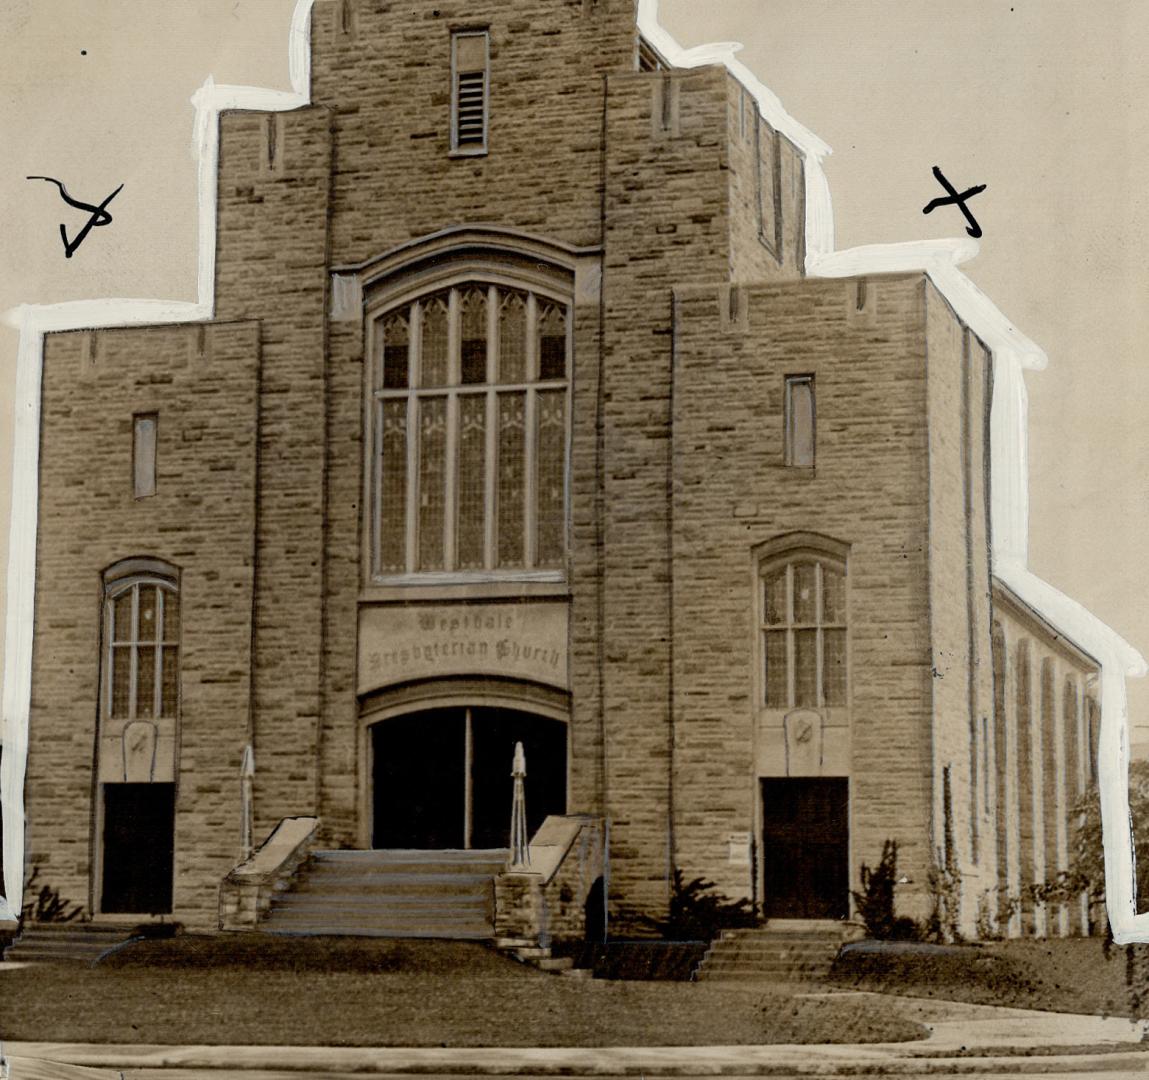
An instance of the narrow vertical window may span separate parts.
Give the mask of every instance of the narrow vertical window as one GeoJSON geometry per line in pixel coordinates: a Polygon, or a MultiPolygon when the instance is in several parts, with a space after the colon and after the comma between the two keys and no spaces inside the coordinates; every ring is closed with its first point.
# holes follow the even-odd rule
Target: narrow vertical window
{"type": "Polygon", "coordinates": [[[155,495],[156,491],[156,459],[158,418],[157,414],[142,414],[134,417],[133,450],[134,497],[138,499],[155,495]]]}
{"type": "Polygon", "coordinates": [[[174,581],[147,578],[109,584],[106,605],[107,639],[104,678],[104,716],[127,721],[175,717],[179,709],[179,595],[174,581]]]}
{"type": "Polygon", "coordinates": [[[452,41],[452,152],[478,154],[487,152],[489,80],[489,32],[484,30],[454,33],[452,41]]]}
{"type": "Polygon", "coordinates": [[[813,468],[815,463],[815,412],[814,379],[812,375],[786,376],[785,387],[785,461],[786,466],[801,468],[813,468]]]}

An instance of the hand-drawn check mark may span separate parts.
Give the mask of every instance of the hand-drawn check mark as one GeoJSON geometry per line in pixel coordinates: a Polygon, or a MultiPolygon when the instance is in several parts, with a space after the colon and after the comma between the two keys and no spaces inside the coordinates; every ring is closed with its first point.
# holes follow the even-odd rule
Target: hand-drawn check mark
{"type": "Polygon", "coordinates": [[[940,206],[956,204],[968,223],[967,232],[972,238],[980,238],[983,234],[980,226],[966,205],[967,200],[986,190],[986,185],[977,185],[959,193],[942,173],[939,167],[935,166],[932,170],[934,176],[948,193],[948,197],[941,197],[933,199],[923,210],[923,214],[927,215],[940,206]]]}
{"type": "Polygon", "coordinates": [[[65,256],[70,259],[93,227],[106,226],[114,220],[106,208],[125,185],[120,185],[97,206],[90,205],[72,198],[68,193],[63,183],[53,178],[45,176],[29,176],[25,179],[34,180],[39,179],[55,184],[59,188],[61,196],[68,205],[88,212],[92,215],[73,241],[69,241],[65,225],[61,223],[59,227],[65,251],[65,256]]]}

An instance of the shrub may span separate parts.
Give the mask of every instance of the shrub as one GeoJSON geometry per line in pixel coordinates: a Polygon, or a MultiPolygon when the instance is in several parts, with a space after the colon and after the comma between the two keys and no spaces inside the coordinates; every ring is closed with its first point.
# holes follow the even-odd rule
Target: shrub
{"type": "MultiPolygon", "coordinates": [[[[1102,903],[1105,898],[1105,876],[1099,789],[1095,781],[1090,788],[1080,796],[1073,808],[1077,823],[1069,873],[1046,885],[1048,899],[1068,899],[1085,891],[1091,903],[1102,903]]],[[[1149,905],[1149,836],[1145,835],[1149,816],[1149,761],[1132,761],[1129,766],[1129,795],[1130,813],[1135,833],[1135,854],[1138,910],[1145,910],[1149,905]]]]}
{"type": "Polygon", "coordinates": [[[753,927],[758,921],[754,905],[747,899],[732,900],[724,895],[713,891],[716,887],[715,883],[698,877],[685,884],[681,869],[674,870],[668,919],[658,920],[645,917],[642,922],[652,927],[667,941],[708,941],[718,936],[722,930],[753,927]]]}
{"type": "MultiPolygon", "coordinates": [[[[83,906],[62,900],[58,890],[44,884],[39,889],[33,898],[25,903],[21,910],[21,922],[58,923],[69,922],[80,916],[83,911],[83,906]]],[[[26,885],[26,891],[30,891],[34,888],[39,877],[40,867],[35,865],[26,885]]]]}
{"type": "Polygon", "coordinates": [[[895,907],[895,888],[897,881],[897,841],[890,839],[885,841],[881,858],[876,868],[872,869],[863,862],[861,869],[861,891],[852,891],[858,915],[871,938],[882,940],[911,940],[918,936],[917,924],[911,918],[897,917],[895,907]]]}

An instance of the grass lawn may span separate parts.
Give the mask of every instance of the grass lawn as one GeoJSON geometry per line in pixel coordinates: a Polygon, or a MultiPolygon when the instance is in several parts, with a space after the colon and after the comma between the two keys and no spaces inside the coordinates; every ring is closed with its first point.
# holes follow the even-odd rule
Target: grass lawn
{"type": "Polygon", "coordinates": [[[524,1046],[679,1045],[899,1041],[923,1037],[925,1031],[917,1024],[859,1002],[795,998],[783,988],[745,988],[686,983],[643,983],[569,979],[528,969],[479,946],[456,943],[326,939],[279,939],[261,936],[187,937],[133,945],[92,968],[40,965],[0,971],[0,1039],[123,1043],[405,1046],[524,1046]]]}
{"type": "Polygon", "coordinates": [[[1077,1013],[1144,1018],[1149,1015],[1149,946],[1113,946],[1106,952],[1102,938],[1069,938],[1045,940],[1014,940],[926,953],[846,954],[836,963],[833,979],[836,986],[975,1003],[1077,1013]]]}

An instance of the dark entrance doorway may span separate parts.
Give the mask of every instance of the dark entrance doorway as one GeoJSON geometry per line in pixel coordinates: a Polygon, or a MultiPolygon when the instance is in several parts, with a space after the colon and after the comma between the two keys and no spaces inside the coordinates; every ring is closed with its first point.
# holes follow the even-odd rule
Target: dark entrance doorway
{"type": "Polygon", "coordinates": [[[175,789],[171,783],[121,783],[104,785],[104,815],[101,911],[105,913],[168,914],[172,909],[175,789]]]}
{"type": "Polygon", "coordinates": [[[763,910],[767,918],[845,919],[848,914],[848,778],[788,778],[761,780],[763,819],[762,856],[764,881],[763,910]]]}
{"type": "Polygon", "coordinates": [[[525,788],[528,832],[533,835],[547,815],[566,813],[567,731],[564,722],[515,710],[485,707],[457,707],[416,712],[377,723],[372,727],[373,771],[373,847],[378,848],[413,849],[491,849],[509,847],[512,789],[511,766],[516,742],[523,742],[527,765],[525,788]]]}

